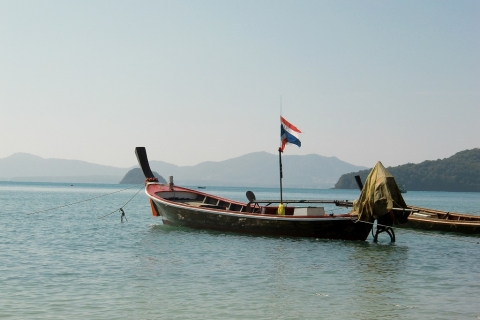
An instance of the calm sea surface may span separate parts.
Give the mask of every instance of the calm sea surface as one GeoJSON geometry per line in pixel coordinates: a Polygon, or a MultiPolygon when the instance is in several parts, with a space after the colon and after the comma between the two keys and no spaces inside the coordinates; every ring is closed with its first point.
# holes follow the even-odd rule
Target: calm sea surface
{"type": "MultiPolygon", "coordinates": [[[[142,186],[103,185],[95,184],[14,183],[0,182],[0,319],[403,319],[480,319],[480,237],[440,233],[427,233],[401,229],[396,230],[397,242],[392,244],[387,235],[382,234],[378,243],[373,243],[371,235],[365,242],[322,240],[303,238],[280,238],[219,233],[164,226],[159,218],[152,217],[147,197],[142,190],[135,196],[142,186]],[[121,223],[119,212],[100,218],[128,203],[124,208],[128,222],[121,223]],[[46,211],[41,211],[71,203],[77,204],[46,211]],[[133,188],[115,193],[125,187],[133,188]]],[[[409,192],[403,196],[408,204],[459,212],[475,212],[480,215],[480,193],[409,192]]],[[[338,190],[284,189],[284,198],[355,200],[360,193],[355,190],[338,190]]],[[[244,201],[246,188],[207,187],[206,192],[244,201]]],[[[276,189],[251,188],[258,198],[280,198],[276,189]]],[[[333,207],[326,207],[326,211],[340,213],[333,207]]]]}

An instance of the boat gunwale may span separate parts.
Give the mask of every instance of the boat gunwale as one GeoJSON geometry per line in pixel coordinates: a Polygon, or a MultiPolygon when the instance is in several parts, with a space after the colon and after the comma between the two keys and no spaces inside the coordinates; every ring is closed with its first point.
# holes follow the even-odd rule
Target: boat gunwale
{"type": "MultiPolygon", "coordinates": [[[[151,200],[161,202],[167,205],[177,208],[185,209],[190,211],[194,211],[213,214],[246,218],[283,221],[332,221],[349,220],[353,222],[358,221],[357,217],[348,213],[339,215],[305,216],[282,216],[271,214],[253,213],[222,209],[214,208],[190,206],[190,205],[180,202],[169,200],[148,192],[148,185],[155,185],[166,186],[158,183],[148,183],[144,191],[151,200]]],[[[248,205],[242,202],[228,199],[221,197],[182,187],[174,186],[179,191],[184,191],[191,192],[194,194],[199,194],[207,197],[211,197],[222,201],[244,206],[248,205]]],[[[166,189],[165,192],[169,192],[166,189]]]]}
{"type": "Polygon", "coordinates": [[[447,225],[476,226],[480,226],[480,216],[475,215],[458,213],[454,212],[449,212],[440,210],[425,208],[413,206],[408,206],[409,208],[420,211],[418,213],[430,214],[430,217],[425,217],[414,215],[410,215],[407,219],[413,222],[423,222],[442,225],[447,225]],[[441,218],[437,216],[440,214],[447,215],[450,217],[457,217],[460,219],[458,220],[441,218]],[[473,219],[474,220],[464,220],[467,219],[473,219]]]}

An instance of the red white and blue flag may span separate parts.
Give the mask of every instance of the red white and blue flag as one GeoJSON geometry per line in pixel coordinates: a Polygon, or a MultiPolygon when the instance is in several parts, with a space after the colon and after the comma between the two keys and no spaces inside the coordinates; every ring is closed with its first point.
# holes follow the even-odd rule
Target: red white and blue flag
{"type": "Polygon", "coordinates": [[[283,116],[280,116],[281,124],[281,144],[282,144],[280,149],[283,153],[284,148],[287,143],[298,145],[296,146],[301,147],[301,143],[299,139],[298,138],[301,131],[282,117],[283,116]]]}

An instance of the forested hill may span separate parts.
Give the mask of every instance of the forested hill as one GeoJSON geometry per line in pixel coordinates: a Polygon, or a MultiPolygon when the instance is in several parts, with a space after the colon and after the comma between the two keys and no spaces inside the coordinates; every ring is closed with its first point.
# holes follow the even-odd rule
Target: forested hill
{"type": "MultiPolygon", "coordinates": [[[[387,167],[388,171],[394,176],[398,185],[405,185],[406,189],[410,191],[445,191],[468,192],[480,192],[480,147],[474,149],[461,151],[448,158],[431,161],[427,161],[417,164],[407,164],[394,167],[387,167]]],[[[371,169],[361,171],[343,174],[335,185],[335,189],[351,189],[358,188],[354,178],[355,175],[359,175],[364,182],[371,169]]]]}

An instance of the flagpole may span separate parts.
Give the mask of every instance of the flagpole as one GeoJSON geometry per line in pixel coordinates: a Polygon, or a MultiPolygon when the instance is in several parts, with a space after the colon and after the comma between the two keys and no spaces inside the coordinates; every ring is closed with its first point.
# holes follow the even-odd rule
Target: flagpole
{"type": "MultiPolygon", "coordinates": [[[[282,181],[283,177],[282,162],[281,155],[282,151],[282,147],[279,147],[278,152],[279,150],[279,161],[280,179],[280,196],[281,204],[283,204],[283,200],[282,181]]],[[[282,96],[280,96],[280,116],[282,119],[282,96]]]]}
{"type": "Polygon", "coordinates": [[[279,153],[279,161],[280,179],[280,203],[283,204],[283,200],[282,183],[283,174],[282,167],[282,161],[281,156],[282,152],[281,148],[278,149],[279,153]]]}
{"type": "Polygon", "coordinates": [[[293,125],[287,121],[281,116],[280,118],[281,122],[281,147],[278,149],[279,153],[279,158],[280,180],[280,202],[277,213],[280,215],[285,215],[285,209],[283,203],[283,198],[282,181],[283,177],[282,162],[281,155],[286,144],[291,143],[297,145],[299,148],[301,145],[301,143],[297,136],[302,132],[293,125]]]}

